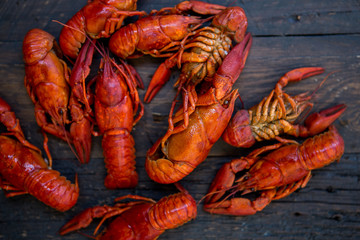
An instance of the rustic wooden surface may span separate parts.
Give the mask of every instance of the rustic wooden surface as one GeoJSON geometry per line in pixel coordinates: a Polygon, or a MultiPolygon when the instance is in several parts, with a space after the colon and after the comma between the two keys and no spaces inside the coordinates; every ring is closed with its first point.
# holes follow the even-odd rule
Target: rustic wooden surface
{"type": "MultiPolygon", "coordinates": [[[[315,171],[307,187],[283,199],[273,202],[261,212],[249,217],[239,217],[212,215],[203,211],[200,203],[197,218],[181,227],[166,232],[158,239],[360,239],[360,119],[360,78],[360,2],[356,0],[306,0],[302,1],[288,0],[269,1],[261,0],[226,0],[221,3],[228,6],[236,5],[244,8],[249,20],[248,31],[253,34],[253,45],[245,69],[235,85],[239,90],[246,107],[251,107],[269,93],[278,79],[286,72],[297,67],[322,66],[327,71],[323,74],[286,87],[288,93],[294,94],[314,89],[322,78],[328,73],[335,71],[316,94],[314,111],[345,102],[349,108],[335,124],[345,140],[345,153],[340,162],[315,171]]],[[[105,171],[99,137],[95,138],[90,163],[81,167],[65,142],[50,136],[49,146],[54,158],[54,168],[73,181],[78,172],[81,191],[79,200],[75,207],[66,213],[59,213],[30,196],[26,195],[7,199],[0,193],[0,239],[88,239],[77,233],[61,237],[57,233],[58,229],[80,211],[94,205],[111,204],[116,197],[128,194],[137,194],[157,200],[176,191],[175,186],[157,184],[149,179],[143,166],[147,149],[165,132],[167,125],[166,117],[175,92],[170,82],[150,104],[145,104],[145,115],[133,130],[137,153],[137,168],[140,176],[138,185],[135,189],[121,190],[107,190],[103,185],[105,171]]],[[[88,1],[84,0],[73,1],[69,0],[1,0],[0,5],[0,51],[2,56],[0,60],[0,96],[10,104],[16,113],[29,140],[41,148],[43,138],[35,121],[33,105],[23,85],[24,65],[22,58],[22,41],[27,31],[33,28],[44,29],[58,38],[61,28],[59,24],[52,22],[54,19],[65,22],[88,1]]],[[[223,163],[249,152],[231,147],[220,141],[216,143],[209,156],[194,172],[180,181],[198,201],[205,194],[217,170],[223,163]]],[[[130,62],[134,65],[147,85],[154,71],[162,60],[145,57],[130,62]]],[[[171,0],[162,1],[139,0],[138,9],[147,11],[173,5],[179,2],[171,0]]],[[[172,82],[177,78],[179,72],[173,71],[172,82]]],[[[83,231],[91,234],[94,228],[83,231]]],[[[145,91],[139,90],[140,96],[144,96],[145,91]]]]}

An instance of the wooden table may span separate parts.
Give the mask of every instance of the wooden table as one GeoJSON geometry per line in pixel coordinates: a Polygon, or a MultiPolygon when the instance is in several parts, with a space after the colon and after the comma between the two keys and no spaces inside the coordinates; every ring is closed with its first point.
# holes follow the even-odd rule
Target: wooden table
{"type": "MultiPolygon", "coordinates": [[[[273,202],[261,212],[247,217],[212,215],[203,211],[200,202],[197,218],[181,227],[166,232],[158,239],[351,239],[360,239],[360,119],[360,78],[360,2],[355,0],[306,0],[302,1],[286,0],[273,1],[257,0],[240,1],[226,0],[221,3],[228,6],[240,6],[244,8],[249,22],[248,30],[253,36],[253,45],[244,70],[234,87],[238,88],[247,109],[257,103],[272,90],[277,80],[288,71],[298,67],[319,66],[326,68],[325,73],[288,86],[285,91],[292,95],[313,90],[328,73],[335,71],[315,94],[313,112],[342,103],[348,104],[347,111],[334,123],[345,140],[345,153],[339,162],[315,171],[312,178],[306,187],[285,198],[273,202]]],[[[139,173],[139,183],[136,188],[123,190],[108,190],[102,185],[105,174],[100,137],[94,138],[90,164],[80,166],[65,142],[50,136],[49,144],[54,160],[53,167],[73,182],[77,172],[81,190],[78,202],[69,212],[59,213],[27,194],[8,199],[0,193],[0,239],[88,239],[76,233],[60,237],[57,232],[61,226],[83,209],[96,205],[111,204],[116,197],[128,194],[137,194],[157,200],[177,191],[174,186],[157,184],[148,177],[144,168],[146,152],[167,129],[167,116],[175,91],[172,85],[180,72],[174,71],[168,84],[160,91],[151,104],[145,104],[145,114],[132,132],[136,142],[137,169],[139,173]]],[[[0,51],[2,56],[0,62],[0,96],[10,104],[20,120],[26,136],[35,146],[42,147],[43,138],[34,118],[34,106],[26,92],[23,82],[24,68],[22,57],[22,41],[27,31],[33,28],[42,28],[58,38],[62,26],[51,21],[56,19],[64,23],[79,10],[87,1],[60,0],[56,1],[40,0],[1,0],[0,5],[0,51]]],[[[219,140],[212,149],[207,159],[192,173],[180,182],[197,201],[205,195],[216,172],[222,164],[236,157],[247,154],[250,150],[236,149],[219,140]]],[[[164,59],[143,58],[129,61],[137,69],[147,86],[156,68],[164,59]]],[[[174,5],[179,1],[155,1],[139,0],[138,9],[148,11],[174,5]]],[[[91,235],[97,221],[85,232],[91,235]]],[[[141,100],[146,90],[139,90],[141,100]]],[[[242,107],[238,100],[236,109],[242,107]]],[[[209,0],[214,3],[219,1],[209,0]]]]}

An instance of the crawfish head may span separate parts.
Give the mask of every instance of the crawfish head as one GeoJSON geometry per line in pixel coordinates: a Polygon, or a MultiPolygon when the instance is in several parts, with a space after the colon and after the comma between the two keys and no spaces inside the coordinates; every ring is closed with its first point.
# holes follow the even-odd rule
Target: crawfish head
{"type": "Polygon", "coordinates": [[[229,32],[234,34],[234,40],[237,42],[241,42],[244,38],[248,23],[247,18],[244,11],[241,7],[235,7],[227,8],[219,14],[215,16],[211,24],[220,29],[221,29],[225,32],[229,32]]]}

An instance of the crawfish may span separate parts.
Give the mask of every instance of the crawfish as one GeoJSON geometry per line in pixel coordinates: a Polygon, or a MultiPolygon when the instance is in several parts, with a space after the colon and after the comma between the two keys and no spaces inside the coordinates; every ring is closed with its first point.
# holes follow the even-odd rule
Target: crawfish
{"type": "Polygon", "coordinates": [[[139,100],[138,93],[136,89],[136,83],[129,75],[130,70],[126,72],[128,66],[124,63],[114,71],[109,55],[104,57],[102,70],[96,80],[94,110],[95,108],[95,117],[101,134],[103,134],[102,145],[105,158],[105,162],[108,174],[105,179],[105,186],[108,188],[121,188],[136,187],[138,180],[138,176],[135,170],[135,158],[134,139],[130,133],[133,127],[143,114],[143,106],[139,100]],[[134,119],[136,113],[139,105],[141,106],[138,116],[134,119]]]}
{"type": "Polygon", "coordinates": [[[205,201],[204,210],[215,214],[238,215],[252,215],[266,207],[271,201],[285,197],[298,189],[306,186],[311,177],[311,171],[325,166],[335,161],[340,159],[344,152],[344,143],[343,139],[332,124],[328,131],[319,135],[307,139],[302,144],[294,143],[279,143],[254,150],[248,156],[233,160],[229,163],[224,164],[217,174],[211,185],[205,201]],[[253,200],[243,197],[236,197],[228,199],[239,191],[243,194],[260,191],[260,196],[253,200]],[[248,172],[237,180],[235,180],[235,174],[248,168],[248,172]],[[232,192],[225,199],[221,199],[228,189],[232,192]],[[274,150],[263,157],[259,155],[274,150]]]}
{"type": "Polygon", "coordinates": [[[157,239],[165,230],[178,227],[195,218],[197,214],[197,208],[195,200],[192,197],[182,186],[177,186],[181,192],[162,198],[157,202],[151,199],[136,195],[127,195],[114,200],[119,201],[125,199],[139,200],[137,202],[117,203],[113,206],[96,206],[85,210],[76,216],[69,222],[60,229],[60,234],[63,235],[75,230],[86,227],[91,223],[94,218],[103,218],[101,222],[93,234],[95,235],[102,222],[111,217],[116,216],[116,217],[103,232],[94,238],[100,240],[108,239],[145,240],[157,239]]]}
{"type": "Polygon", "coordinates": [[[234,47],[224,60],[223,64],[219,68],[212,81],[213,86],[207,90],[204,94],[200,95],[195,108],[189,116],[188,122],[185,122],[186,118],[182,118],[182,109],[179,110],[180,114],[175,119],[174,123],[169,120],[169,128],[166,134],[157,141],[147,153],[146,162],[146,170],[151,179],[157,182],[166,184],[176,182],[180,180],[192,172],[198,164],[204,161],[214,143],[220,138],[222,133],[230,120],[234,108],[234,104],[238,94],[237,90],[231,90],[233,84],[239,76],[245,64],[252,41],[251,35],[249,33],[244,41],[234,47]],[[227,89],[222,88],[217,84],[226,82],[227,89]]]}
{"type": "Polygon", "coordinates": [[[261,102],[248,110],[239,110],[232,119],[224,132],[222,137],[224,141],[235,147],[251,147],[257,141],[276,139],[280,141],[287,141],[278,136],[283,133],[297,137],[306,137],[315,135],[323,131],[339,116],[345,111],[345,105],[339,105],[308,116],[304,125],[295,123],[306,109],[314,105],[310,102],[312,96],[303,93],[293,97],[284,92],[282,88],[286,86],[289,82],[295,82],[314,75],[322,73],[324,69],[320,67],[308,67],[304,68],[300,68],[290,71],[280,78],[275,87],[267,97],[263,98],[261,102]]]}
{"type": "Polygon", "coordinates": [[[74,144],[81,162],[87,162],[89,158],[91,141],[91,134],[87,134],[90,130],[89,125],[70,120],[70,115],[68,111],[68,107],[70,98],[70,89],[68,83],[71,72],[66,63],[61,59],[62,55],[61,51],[56,42],[54,36],[40,29],[32,29],[26,35],[23,42],[23,52],[25,64],[25,77],[24,82],[28,93],[35,106],[35,115],[37,123],[44,131],[56,136],[69,143],[74,144]],[[66,128],[70,123],[70,133],[66,128]]]}
{"type": "Polygon", "coordinates": [[[179,4],[169,12],[166,10],[158,12],[158,15],[151,15],[140,19],[121,28],[112,35],[109,42],[110,51],[119,57],[124,59],[130,57],[137,57],[143,54],[148,54],[154,57],[169,57],[173,55],[173,51],[176,51],[180,46],[183,39],[190,34],[205,21],[207,21],[194,16],[185,16],[179,13],[192,10],[202,14],[216,14],[226,7],[199,1],[186,1],[179,4]],[[171,13],[163,15],[162,16],[163,12],[171,13]]]}
{"type": "MultiPolygon", "coordinates": [[[[12,138],[4,136],[0,136],[0,187],[4,190],[6,198],[28,193],[35,197],[47,205],[59,211],[67,211],[76,204],[79,193],[79,188],[77,182],[74,184],[62,177],[59,172],[51,169],[42,157],[39,149],[26,140],[18,120],[8,104],[0,98],[0,121],[6,127],[9,132],[5,134],[15,136],[16,140],[12,138]]],[[[51,163],[51,156],[48,155],[50,163],[51,163]]]]}
{"type": "Polygon", "coordinates": [[[60,46],[65,55],[75,59],[79,52],[79,50],[86,39],[85,33],[93,39],[103,38],[103,37],[107,38],[118,29],[120,28],[124,20],[128,16],[143,15],[147,14],[142,11],[135,11],[137,7],[137,0],[91,0],[69,20],[63,28],[60,34],[59,41],[60,46]]]}
{"type": "Polygon", "coordinates": [[[170,69],[174,67],[177,62],[179,68],[183,62],[180,76],[175,84],[179,90],[185,88],[189,85],[194,87],[203,80],[210,79],[214,76],[216,70],[221,64],[223,60],[232,47],[233,40],[237,43],[241,42],[244,38],[247,27],[247,19],[243,9],[239,7],[228,7],[214,17],[210,26],[204,27],[193,32],[191,38],[183,41],[181,48],[178,52],[161,64],[155,73],[150,83],[144,98],[145,102],[150,102],[155,95],[168,80],[171,74],[170,69]]]}

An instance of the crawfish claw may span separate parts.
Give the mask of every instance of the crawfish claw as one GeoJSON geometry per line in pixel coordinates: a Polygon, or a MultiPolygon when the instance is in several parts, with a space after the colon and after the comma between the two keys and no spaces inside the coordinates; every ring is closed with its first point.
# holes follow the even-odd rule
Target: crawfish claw
{"type": "Polygon", "coordinates": [[[292,70],[288,72],[283,76],[282,76],[278,82],[278,83],[281,87],[285,87],[288,83],[289,82],[293,82],[300,81],[303,79],[316,75],[320,74],[324,72],[324,68],[320,67],[306,67],[302,68],[299,68],[292,70]]]}
{"type": "Polygon", "coordinates": [[[320,113],[314,113],[308,116],[305,121],[305,124],[307,131],[306,133],[301,133],[300,136],[305,135],[304,137],[308,136],[312,136],[318,134],[322,132],[328,127],[346,110],[347,106],[344,104],[340,104],[333,107],[324,110],[319,112],[320,113]]]}
{"type": "Polygon", "coordinates": [[[178,12],[182,13],[190,10],[199,14],[206,15],[214,15],[219,13],[227,7],[215,4],[212,4],[200,1],[195,1],[191,0],[189,1],[184,1],[180,3],[175,7],[178,12]]]}
{"type": "Polygon", "coordinates": [[[82,228],[85,228],[90,225],[94,218],[97,218],[102,217],[112,209],[111,207],[107,206],[97,206],[90,208],[86,209],[82,212],[77,215],[60,229],[59,232],[60,235],[64,235],[73,231],[78,230],[82,228]]]}
{"type": "Polygon", "coordinates": [[[215,202],[219,200],[225,193],[226,190],[233,185],[235,178],[235,174],[231,168],[231,164],[230,163],[226,163],[221,167],[211,185],[208,192],[211,193],[206,197],[205,202],[215,202]]]}
{"type": "Polygon", "coordinates": [[[216,214],[231,215],[236,215],[243,216],[256,214],[257,210],[253,208],[253,207],[250,200],[245,198],[234,198],[232,199],[219,202],[221,203],[217,202],[204,205],[204,210],[210,213],[216,214]]]}
{"type": "Polygon", "coordinates": [[[93,127],[89,119],[88,119],[84,117],[81,121],[75,122],[71,124],[70,129],[70,134],[73,141],[74,146],[79,159],[82,164],[87,163],[89,162],[91,149],[91,138],[92,138],[91,134],[93,127]]]}
{"type": "Polygon", "coordinates": [[[150,103],[151,101],[162,87],[165,83],[169,80],[171,73],[170,67],[168,66],[166,61],[160,65],[157,69],[152,78],[150,82],[144,98],[144,100],[146,103],[150,103]]]}

